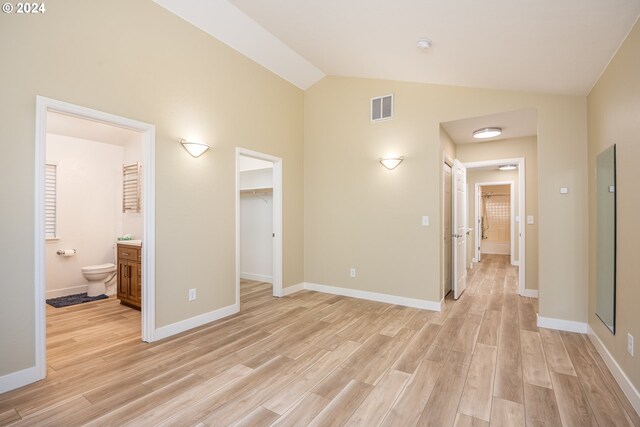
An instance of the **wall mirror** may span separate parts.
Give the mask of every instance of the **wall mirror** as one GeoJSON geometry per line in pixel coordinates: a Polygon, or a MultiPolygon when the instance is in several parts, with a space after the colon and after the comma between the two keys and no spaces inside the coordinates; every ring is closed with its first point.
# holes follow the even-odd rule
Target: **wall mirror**
{"type": "Polygon", "coordinates": [[[596,184],[596,275],[596,314],[614,335],[615,333],[616,293],[616,167],[616,148],[614,144],[597,156],[595,176],[596,184]]]}

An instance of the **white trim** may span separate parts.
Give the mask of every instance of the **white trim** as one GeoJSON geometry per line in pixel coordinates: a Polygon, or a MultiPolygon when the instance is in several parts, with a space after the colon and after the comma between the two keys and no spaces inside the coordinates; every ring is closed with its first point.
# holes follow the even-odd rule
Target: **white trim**
{"type": "Polygon", "coordinates": [[[265,275],[253,273],[244,272],[240,272],[240,277],[241,279],[257,281],[268,283],[272,283],[273,279],[272,276],[265,275]]]}
{"type": "Polygon", "coordinates": [[[583,333],[587,333],[587,323],[567,320],[543,317],[538,315],[537,318],[537,326],[543,328],[559,330],[570,332],[583,333]]]}
{"type": "Polygon", "coordinates": [[[530,289],[525,289],[523,295],[521,296],[532,298],[538,298],[539,294],[538,290],[530,289]]]}
{"type": "Polygon", "coordinates": [[[640,416],[640,392],[634,385],[608,350],[594,330],[588,324],[588,336],[591,341],[612,374],[635,410],[640,416]]]}
{"type": "Polygon", "coordinates": [[[298,283],[298,284],[291,286],[283,288],[283,296],[291,295],[292,294],[301,291],[305,290],[304,283],[298,283]]]}
{"type": "Polygon", "coordinates": [[[236,147],[235,159],[236,167],[236,186],[235,193],[236,203],[235,207],[236,233],[236,303],[239,307],[240,301],[240,280],[241,276],[240,267],[240,184],[240,168],[239,159],[241,155],[267,161],[273,163],[272,174],[273,172],[273,231],[274,235],[273,242],[273,261],[272,272],[273,296],[278,297],[283,296],[283,280],[282,249],[283,245],[282,206],[283,193],[282,188],[282,158],[238,147],[236,147]]]}
{"type": "MultiPolygon", "coordinates": [[[[519,214],[520,218],[526,217],[526,187],[525,160],[524,156],[519,158],[501,159],[483,161],[469,162],[464,164],[467,169],[479,168],[489,166],[499,166],[505,164],[516,164],[518,168],[519,202],[519,214]]],[[[523,221],[518,221],[518,229],[520,234],[519,247],[519,294],[523,295],[526,288],[525,284],[526,276],[525,272],[526,266],[526,227],[523,221]]],[[[478,234],[476,230],[476,235],[478,234]]]]}
{"type": "Polygon", "coordinates": [[[40,370],[37,366],[28,368],[15,372],[0,377],[0,393],[4,393],[35,382],[44,378],[40,374],[40,370]]]}
{"type": "Polygon", "coordinates": [[[350,297],[367,300],[410,307],[435,311],[441,311],[441,302],[437,302],[425,300],[410,298],[379,293],[352,289],[325,285],[304,282],[304,289],[314,291],[330,294],[350,297]]]}
{"type": "Polygon", "coordinates": [[[36,96],[35,147],[35,181],[34,266],[35,290],[34,294],[35,314],[35,369],[37,373],[35,380],[46,378],[46,325],[45,296],[45,252],[44,213],[44,167],[46,160],[46,142],[47,114],[49,110],[130,129],[141,132],[143,139],[144,185],[143,190],[144,222],[144,247],[142,263],[143,294],[142,303],[142,340],[148,342],[154,341],[155,321],[155,126],[146,123],[41,96],[36,96]]]}
{"type": "Polygon", "coordinates": [[[239,312],[239,304],[233,304],[207,313],[206,313],[189,318],[166,326],[161,327],[155,330],[155,339],[160,340],[180,333],[189,330],[234,314],[239,312]]]}
{"type": "Polygon", "coordinates": [[[85,285],[80,285],[76,286],[63,288],[52,290],[46,291],[46,299],[61,297],[62,296],[73,295],[87,292],[88,285],[84,284],[85,285]]]}
{"type": "Polygon", "coordinates": [[[511,263],[512,266],[519,266],[519,260],[513,260],[511,263]]]}

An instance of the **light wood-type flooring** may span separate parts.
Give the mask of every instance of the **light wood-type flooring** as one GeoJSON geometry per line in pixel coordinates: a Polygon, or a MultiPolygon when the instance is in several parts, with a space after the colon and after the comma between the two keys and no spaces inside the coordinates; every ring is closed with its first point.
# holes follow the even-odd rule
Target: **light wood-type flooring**
{"type": "Polygon", "coordinates": [[[640,426],[640,420],[585,335],[536,328],[536,300],[517,296],[516,269],[507,264],[507,257],[491,256],[469,272],[469,288],[458,301],[448,300],[440,313],[306,291],[279,299],[272,298],[269,284],[244,282],[241,291],[242,308],[240,314],[151,345],[140,342],[140,313],[120,305],[113,299],[62,309],[47,309],[48,379],[0,396],[0,425],[59,426],[93,425],[242,426],[379,426],[561,426],[640,426]]]}

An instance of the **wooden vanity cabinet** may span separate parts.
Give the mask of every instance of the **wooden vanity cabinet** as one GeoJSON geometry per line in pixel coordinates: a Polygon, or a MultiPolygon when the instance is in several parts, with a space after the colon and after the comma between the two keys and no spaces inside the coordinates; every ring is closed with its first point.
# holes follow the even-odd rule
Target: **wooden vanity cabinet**
{"type": "Polygon", "coordinates": [[[117,296],[121,303],[130,307],[141,310],[142,285],[141,274],[141,247],[118,243],[118,255],[117,264],[118,268],[117,285],[117,296]]]}

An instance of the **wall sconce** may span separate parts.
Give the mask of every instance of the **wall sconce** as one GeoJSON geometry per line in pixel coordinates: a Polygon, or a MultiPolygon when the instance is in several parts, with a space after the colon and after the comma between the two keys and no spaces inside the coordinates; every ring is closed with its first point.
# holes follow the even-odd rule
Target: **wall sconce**
{"type": "Polygon", "coordinates": [[[399,157],[381,158],[379,161],[384,167],[390,170],[394,169],[395,168],[403,161],[403,157],[401,156],[399,157]]]}
{"type": "Polygon", "coordinates": [[[210,147],[209,145],[202,143],[193,142],[189,142],[181,138],[180,142],[185,149],[194,157],[198,157],[208,150],[210,147]]]}

